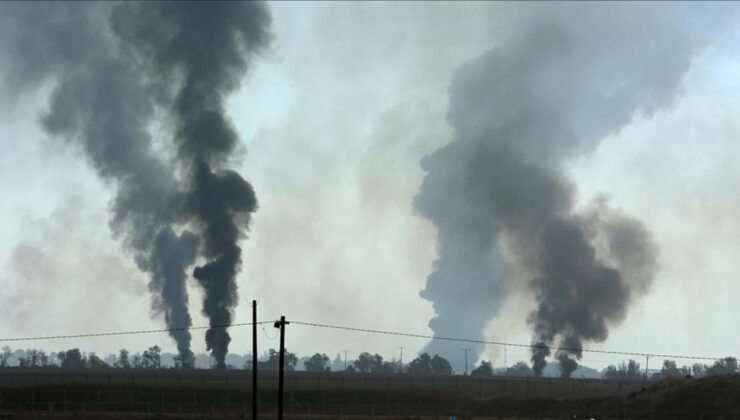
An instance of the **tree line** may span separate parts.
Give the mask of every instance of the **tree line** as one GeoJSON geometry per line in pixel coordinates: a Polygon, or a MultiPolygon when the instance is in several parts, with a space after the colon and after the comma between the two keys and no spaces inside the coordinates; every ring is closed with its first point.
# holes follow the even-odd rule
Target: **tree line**
{"type": "Polygon", "coordinates": [[[645,379],[649,375],[650,379],[656,380],[660,379],[676,377],[702,377],[733,374],[738,373],[738,363],[736,358],[732,357],[727,357],[716,361],[710,365],[699,363],[679,367],[675,361],[666,359],[663,364],[660,370],[651,374],[641,369],[640,364],[634,360],[630,359],[627,363],[622,363],[618,365],[611,365],[606,368],[604,372],[604,377],[608,379],[631,380],[645,379]]]}
{"type": "MultiPolygon", "coordinates": [[[[152,369],[189,367],[177,356],[172,357],[173,366],[164,366],[161,348],[155,345],[143,351],[132,354],[127,349],[121,349],[112,361],[105,361],[93,352],[85,354],[77,348],[60,351],[51,355],[42,350],[32,349],[16,352],[7,346],[0,349],[0,368],[9,366],[11,358],[15,355],[18,367],[104,368],[137,368],[152,369]]],[[[386,361],[381,355],[362,352],[354,361],[343,363],[339,356],[332,362],[328,355],[320,352],[302,360],[303,369],[312,372],[325,372],[332,371],[331,365],[343,365],[336,371],[344,371],[348,373],[382,374],[401,373],[420,375],[432,374],[437,375],[451,375],[455,373],[449,361],[441,356],[424,353],[402,365],[398,360],[386,361]]],[[[678,366],[674,360],[664,360],[661,369],[648,375],[638,362],[632,359],[617,365],[609,365],[602,372],[602,376],[607,379],[624,380],[643,380],[647,377],[652,380],[675,377],[700,377],[740,373],[737,360],[733,357],[726,357],[709,365],[698,363],[691,365],[678,366]]],[[[533,376],[533,371],[527,363],[521,361],[503,369],[494,369],[492,362],[483,360],[471,370],[470,375],[478,377],[506,376],[523,377],[533,376]]],[[[258,369],[269,370],[279,370],[279,351],[270,348],[258,361],[258,369]]],[[[285,369],[291,371],[296,370],[300,359],[295,354],[286,350],[285,359],[285,369]]],[[[251,369],[252,360],[248,357],[246,362],[240,368],[251,369]]],[[[229,365],[233,370],[239,367],[229,365]]]]}

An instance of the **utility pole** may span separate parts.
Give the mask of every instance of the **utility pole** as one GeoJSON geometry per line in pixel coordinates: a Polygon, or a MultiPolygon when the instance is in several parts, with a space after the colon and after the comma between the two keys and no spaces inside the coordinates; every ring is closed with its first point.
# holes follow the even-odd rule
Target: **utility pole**
{"type": "Polygon", "coordinates": [[[505,373],[507,369],[508,371],[507,358],[507,348],[508,347],[504,346],[504,371],[505,373]]]}
{"type": "Polygon", "coordinates": [[[253,318],[252,333],[252,419],[256,420],[258,415],[257,382],[258,357],[257,348],[257,301],[253,299],[252,306],[252,314],[253,318]]]}
{"type": "Polygon", "coordinates": [[[648,354],[644,355],[646,356],[645,375],[645,380],[647,381],[649,378],[648,374],[649,356],[648,354]]]}
{"type": "Polygon", "coordinates": [[[470,351],[470,349],[469,348],[465,348],[461,350],[463,350],[465,354],[465,371],[464,375],[467,376],[468,372],[468,358],[467,360],[468,351],[470,351]]]}
{"type": "Polygon", "coordinates": [[[343,350],[344,356],[344,370],[346,374],[347,366],[347,355],[349,350],[343,350]]]}
{"type": "Polygon", "coordinates": [[[400,349],[399,374],[402,374],[403,372],[403,351],[405,347],[404,346],[400,346],[399,349],[400,349]]]}
{"type": "Polygon", "coordinates": [[[279,378],[278,401],[278,420],[283,420],[283,404],[284,382],[284,369],[285,347],[285,326],[290,323],[285,321],[285,316],[281,316],[280,320],[274,323],[274,327],[280,329],[280,341],[279,364],[279,378]]]}

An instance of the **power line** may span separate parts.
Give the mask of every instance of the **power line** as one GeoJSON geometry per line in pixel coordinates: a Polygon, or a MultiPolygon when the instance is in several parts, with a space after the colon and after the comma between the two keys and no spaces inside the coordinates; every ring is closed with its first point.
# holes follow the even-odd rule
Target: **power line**
{"type": "Polygon", "coordinates": [[[602,354],[607,354],[627,356],[645,356],[663,358],[701,360],[719,360],[725,357],[690,356],[637,352],[583,349],[568,347],[561,347],[541,345],[514,343],[447,337],[435,336],[411,333],[360,328],[314,323],[296,321],[292,321],[292,324],[332,329],[379,334],[448,341],[496,345],[510,347],[546,349],[557,351],[586,352],[602,354]]]}
{"type": "MultiPolygon", "coordinates": [[[[407,337],[458,342],[496,345],[506,347],[547,349],[557,351],[586,352],[600,354],[664,358],[671,359],[706,360],[719,360],[725,357],[690,356],[642,352],[584,349],[530,344],[512,343],[461,338],[436,336],[404,332],[371,329],[334,325],[296,321],[291,321],[294,325],[299,325],[349,331],[407,337]]],[[[0,342],[29,341],[35,341],[55,339],[80,338],[111,336],[116,336],[170,332],[246,326],[250,326],[254,323],[234,323],[233,324],[206,326],[198,326],[143,330],[137,330],[60,335],[27,337],[0,338],[0,342]]],[[[257,322],[257,325],[272,324],[272,321],[257,322]]]]}
{"type": "MultiPolygon", "coordinates": [[[[152,333],[171,332],[195,330],[199,330],[217,328],[224,328],[253,325],[253,323],[232,323],[234,324],[206,326],[196,326],[145,330],[136,330],[112,332],[87,333],[81,334],[58,335],[52,336],[21,337],[11,338],[0,338],[0,342],[25,341],[33,341],[53,339],[82,338],[92,337],[113,336],[144,334],[152,333]]],[[[259,322],[256,324],[269,324],[273,321],[264,321],[263,322],[259,322]]]]}

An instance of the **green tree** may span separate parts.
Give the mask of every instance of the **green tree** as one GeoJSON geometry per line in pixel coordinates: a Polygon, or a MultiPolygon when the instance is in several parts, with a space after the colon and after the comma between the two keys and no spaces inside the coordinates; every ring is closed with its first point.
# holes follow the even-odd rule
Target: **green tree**
{"type": "Polygon", "coordinates": [[[192,352],[188,352],[190,353],[182,355],[180,354],[173,356],[173,360],[175,368],[186,369],[192,369],[194,366],[194,356],[192,352]]]}
{"type": "Polygon", "coordinates": [[[471,375],[472,376],[489,377],[493,376],[493,370],[491,362],[483,360],[478,367],[472,370],[471,375]]]}
{"type": "Polygon", "coordinates": [[[706,376],[722,375],[733,374],[738,371],[738,365],[737,360],[733,357],[726,357],[726,358],[718,360],[711,366],[706,369],[706,376]]]}
{"type": "Polygon", "coordinates": [[[428,353],[423,353],[408,363],[408,373],[411,374],[422,375],[429,374],[433,373],[432,366],[432,360],[428,353]]]}
{"type": "Polygon", "coordinates": [[[640,379],[644,377],[640,368],[640,364],[634,360],[630,359],[626,365],[623,361],[619,366],[612,365],[608,366],[604,372],[604,377],[608,379],[633,380],[640,379]]]}
{"type": "Polygon", "coordinates": [[[96,355],[94,352],[93,352],[88,355],[87,360],[87,367],[94,368],[109,368],[110,366],[96,355]]]}
{"type": "Polygon", "coordinates": [[[660,373],[661,377],[674,377],[679,376],[679,370],[675,362],[675,361],[665,359],[663,363],[660,373]]]}
{"type": "Polygon", "coordinates": [[[143,361],[142,357],[140,353],[137,353],[131,357],[131,367],[136,368],[142,368],[143,366],[143,361]]]}
{"type": "MultiPolygon", "coordinates": [[[[268,354],[267,361],[258,361],[258,368],[268,370],[279,370],[279,352],[274,349],[269,349],[268,354]]],[[[288,352],[286,348],[285,352],[284,367],[285,371],[291,371],[295,370],[298,360],[297,356],[293,353],[288,352]]]]}
{"type": "Polygon", "coordinates": [[[702,377],[706,375],[707,366],[701,363],[696,363],[691,366],[691,372],[694,377],[702,377]]]}
{"type": "Polygon", "coordinates": [[[326,354],[322,354],[316,353],[303,363],[306,371],[319,372],[330,371],[331,369],[328,365],[330,359],[326,354]]]}
{"type": "Polygon", "coordinates": [[[25,351],[25,355],[19,358],[19,367],[47,367],[49,364],[48,356],[46,354],[43,350],[30,349],[25,351]]]}
{"type": "Polygon", "coordinates": [[[520,361],[511,366],[506,369],[506,375],[508,376],[521,377],[525,377],[532,376],[533,372],[529,365],[524,362],[520,361]]]}
{"type": "Polygon", "coordinates": [[[161,350],[159,346],[155,345],[146,350],[143,354],[141,360],[141,367],[146,368],[153,369],[157,369],[161,367],[161,350]]]}
{"type": "Polygon", "coordinates": [[[0,350],[0,367],[7,367],[9,362],[10,357],[13,355],[13,351],[10,347],[6,345],[0,350]]]}
{"type": "Polygon", "coordinates": [[[82,368],[86,367],[86,361],[78,348],[74,348],[66,351],[61,351],[57,354],[57,358],[60,362],[61,368],[82,368]]]}
{"type": "Polygon", "coordinates": [[[691,375],[691,370],[688,366],[678,367],[674,361],[670,360],[664,360],[664,362],[658,377],[662,378],[673,377],[681,377],[691,375]]]}
{"type": "Polygon", "coordinates": [[[442,375],[452,375],[452,369],[449,361],[439,355],[435,354],[431,361],[431,368],[433,374],[442,375]]]}
{"type": "Polygon", "coordinates": [[[376,368],[372,373],[379,373],[386,374],[397,373],[398,371],[398,363],[395,361],[384,361],[378,366],[376,368]]]}
{"type": "Polygon", "coordinates": [[[131,363],[129,359],[129,351],[125,349],[121,349],[119,352],[119,356],[117,360],[116,361],[115,360],[114,367],[121,368],[131,368],[131,363]]]}
{"type": "Polygon", "coordinates": [[[376,373],[382,371],[383,367],[383,358],[378,354],[372,355],[368,352],[364,352],[359,355],[357,359],[353,364],[353,365],[358,372],[365,373],[376,373]]]}

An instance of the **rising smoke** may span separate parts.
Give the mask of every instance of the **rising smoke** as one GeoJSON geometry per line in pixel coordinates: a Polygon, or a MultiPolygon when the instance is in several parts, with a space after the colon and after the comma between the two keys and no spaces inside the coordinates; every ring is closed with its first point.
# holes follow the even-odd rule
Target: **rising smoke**
{"type": "Polygon", "coordinates": [[[232,310],[237,303],[236,276],[241,263],[241,251],[237,241],[244,236],[252,213],[257,207],[256,197],[250,184],[237,173],[226,169],[229,158],[237,145],[238,137],[224,111],[226,95],[238,87],[240,78],[246,72],[248,59],[267,45],[269,38],[269,14],[264,4],[248,2],[203,3],[197,2],[173,3],[162,2],[153,4],[130,3],[118,7],[113,16],[113,28],[134,55],[140,58],[149,83],[159,92],[159,104],[173,115],[179,163],[187,174],[187,191],[182,195],[179,210],[181,220],[196,225],[203,239],[202,254],[206,259],[205,264],[196,268],[193,274],[204,289],[203,314],[208,317],[211,327],[206,334],[207,349],[212,350],[219,367],[225,367],[224,361],[230,340],[228,332],[219,326],[231,324],[232,310]]]}
{"type": "MultiPolygon", "coordinates": [[[[270,19],[265,4],[252,2],[216,3],[185,2],[171,3],[3,3],[0,21],[0,51],[6,59],[1,68],[7,92],[15,94],[36,91],[51,81],[53,88],[48,107],[40,120],[45,131],[81,148],[99,175],[117,187],[112,206],[111,228],[132,252],[139,268],[150,274],[149,288],[153,292],[152,307],[156,314],[162,314],[170,329],[191,326],[186,285],[187,271],[200,255],[206,261],[193,272],[205,291],[203,310],[212,327],[230,324],[232,311],[237,302],[235,278],[241,263],[239,241],[249,224],[249,214],[257,208],[253,188],[237,173],[226,169],[227,160],[239,141],[224,112],[224,96],[235,89],[246,69],[248,58],[267,44],[270,19]],[[176,166],[159,158],[153,152],[149,129],[156,109],[163,109],[174,115],[174,139],[177,145],[176,166]],[[178,171],[187,174],[184,181],[177,176],[178,171]]],[[[210,328],[207,333],[207,346],[211,351],[222,368],[230,339],[225,328],[210,328]]],[[[183,366],[192,365],[191,336],[187,330],[172,331],[183,366]]]]}
{"type": "MultiPolygon", "coordinates": [[[[646,118],[673,102],[696,47],[689,30],[681,26],[685,10],[649,4],[603,4],[539,4],[502,45],[464,64],[454,74],[451,82],[448,118],[456,133],[454,141],[424,158],[421,165],[427,173],[415,202],[416,210],[435,224],[438,232],[437,259],[421,296],[432,302],[436,315],[429,324],[437,336],[465,336],[482,340],[486,322],[496,316],[509,287],[523,287],[510,281],[506,273],[514,264],[530,274],[526,285],[535,295],[536,307],[527,320],[533,331],[532,361],[536,375],[541,375],[552,345],[565,348],[555,353],[563,376],[569,377],[582,355],[583,341],[602,342],[608,337],[608,328],[625,319],[630,302],[648,289],[657,269],[657,250],[649,232],[640,222],[607,205],[601,198],[584,211],[576,209],[576,190],[563,169],[568,159],[592,151],[600,141],[630,123],[636,116],[646,118]]],[[[441,340],[431,341],[425,351],[453,357],[460,351],[441,340]]]]}

